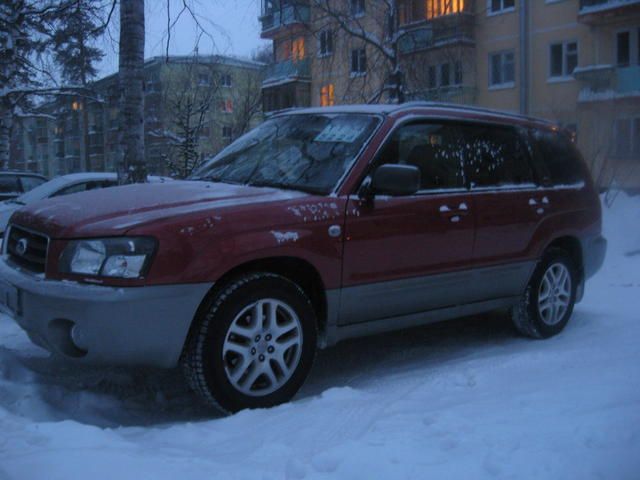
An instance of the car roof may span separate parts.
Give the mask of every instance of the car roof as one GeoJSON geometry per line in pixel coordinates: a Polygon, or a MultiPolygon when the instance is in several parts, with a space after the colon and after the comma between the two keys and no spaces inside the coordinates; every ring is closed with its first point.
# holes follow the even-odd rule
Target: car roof
{"type": "Polygon", "coordinates": [[[0,170],[0,175],[13,175],[28,176],[37,177],[39,178],[46,179],[46,177],[40,174],[39,174],[32,172],[23,171],[17,170],[0,170]]]}
{"type": "Polygon", "coordinates": [[[400,104],[376,104],[342,105],[338,106],[289,109],[277,112],[273,115],[294,114],[329,114],[352,113],[385,115],[404,114],[432,115],[442,117],[484,121],[495,123],[518,123],[548,129],[558,127],[552,122],[538,118],[519,114],[486,108],[466,105],[436,102],[413,101],[400,104]]]}

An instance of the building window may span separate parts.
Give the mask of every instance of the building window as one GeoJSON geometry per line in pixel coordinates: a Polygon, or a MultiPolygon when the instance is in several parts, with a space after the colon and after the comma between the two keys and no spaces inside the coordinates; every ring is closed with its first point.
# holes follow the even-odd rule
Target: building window
{"type": "Polygon", "coordinates": [[[513,51],[508,51],[504,52],[500,52],[489,54],[489,63],[490,67],[489,76],[489,83],[490,87],[510,87],[515,85],[515,56],[513,51]]]}
{"type": "Polygon", "coordinates": [[[488,0],[488,9],[489,7],[488,13],[491,14],[504,13],[509,11],[513,11],[515,8],[515,0],[488,0]]]}
{"type": "Polygon", "coordinates": [[[448,87],[450,84],[450,65],[447,63],[440,65],[440,85],[443,87],[448,87]]]}
{"type": "Polygon", "coordinates": [[[426,18],[431,19],[442,16],[461,12],[464,10],[465,0],[426,0],[426,18]]]}
{"type": "Polygon", "coordinates": [[[320,103],[322,107],[331,106],[335,105],[334,88],[334,84],[328,84],[321,87],[320,98],[320,103]]]}
{"type": "Polygon", "coordinates": [[[432,66],[434,65],[428,67],[428,88],[433,89],[437,87],[437,73],[436,66],[432,66]]]}
{"type": "Polygon", "coordinates": [[[198,77],[198,85],[201,86],[209,86],[210,84],[210,79],[208,74],[199,74],[198,77]]]}
{"type": "Polygon", "coordinates": [[[222,74],[221,77],[221,86],[224,87],[231,87],[232,85],[232,79],[230,74],[222,74]]]}
{"type": "Polygon", "coordinates": [[[462,64],[459,60],[454,63],[454,84],[457,85],[461,85],[463,82],[463,75],[462,64]]]}
{"type": "Polygon", "coordinates": [[[333,52],[333,32],[329,29],[325,29],[320,32],[319,37],[319,43],[318,47],[319,51],[319,56],[330,56],[333,52]]]}
{"type": "Polygon", "coordinates": [[[365,0],[350,0],[350,8],[351,14],[355,17],[360,17],[364,15],[365,13],[365,0]]]}
{"type": "Polygon", "coordinates": [[[617,65],[619,67],[625,67],[629,66],[630,62],[630,32],[626,31],[617,33],[616,39],[617,55],[616,53],[617,65]]]}
{"type": "Polygon", "coordinates": [[[220,110],[224,113],[232,113],[233,111],[233,102],[231,99],[227,99],[220,102],[220,110]]]}
{"type": "Polygon", "coordinates": [[[632,118],[616,119],[614,126],[614,139],[615,143],[614,150],[616,157],[628,159],[633,157],[638,158],[640,155],[640,117],[636,118],[632,118]]]}
{"type": "Polygon", "coordinates": [[[351,76],[361,76],[366,74],[366,68],[367,70],[366,61],[366,52],[364,48],[360,48],[358,49],[353,49],[351,52],[351,76]]]}
{"type": "Polygon", "coordinates": [[[578,61],[578,50],[576,42],[566,42],[562,43],[552,44],[550,47],[550,72],[549,77],[556,78],[570,77],[577,65],[578,61]]]}
{"type": "Polygon", "coordinates": [[[291,57],[293,61],[298,61],[303,59],[305,55],[305,50],[304,37],[298,37],[292,41],[291,48],[291,57]]]}
{"type": "Polygon", "coordinates": [[[222,129],[222,138],[226,140],[230,140],[232,137],[232,127],[228,126],[223,126],[222,129]]]}

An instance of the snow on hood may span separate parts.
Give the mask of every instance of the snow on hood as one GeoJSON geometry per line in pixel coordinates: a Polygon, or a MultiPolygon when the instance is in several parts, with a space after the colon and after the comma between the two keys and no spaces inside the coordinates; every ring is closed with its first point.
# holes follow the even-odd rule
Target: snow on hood
{"type": "Polygon", "coordinates": [[[114,187],[58,197],[35,203],[20,210],[12,217],[11,221],[47,234],[53,238],[65,238],[100,235],[120,235],[133,228],[159,220],[187,215],[200,211],[217,211],[242,205],[282,200],[305,196],[303,193],[274,189],[206,182],[186,181],[174,181],[165,183],[139,184],[114,187]]]}

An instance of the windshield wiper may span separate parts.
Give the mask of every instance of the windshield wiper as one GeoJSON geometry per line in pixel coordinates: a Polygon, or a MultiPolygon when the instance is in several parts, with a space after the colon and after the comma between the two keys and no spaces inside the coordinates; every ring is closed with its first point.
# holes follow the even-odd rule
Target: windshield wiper
{"type": "Polygon", "coordinates": [[[317,194],[323,194],[326,192],[322,189],[315,187],[301,185],[291,184],[283,182],[252,181],[245,183],[249,186],[262,187],[267,187],[288,190],[301,191],[306,193],[317,194]]]}

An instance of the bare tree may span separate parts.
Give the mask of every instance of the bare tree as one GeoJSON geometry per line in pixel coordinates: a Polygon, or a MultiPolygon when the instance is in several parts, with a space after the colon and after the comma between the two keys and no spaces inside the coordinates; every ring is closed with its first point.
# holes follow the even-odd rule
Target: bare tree
{"type": "Polygon", "coordinates": [[[123,158],[119,169],[120,182],[144,182],[146,178],[144,139],[144,61],[145,29],[144,0],[120,0],[119,74],[121,106],[120,110],[121,122],[120,132],[123,158]]]}

